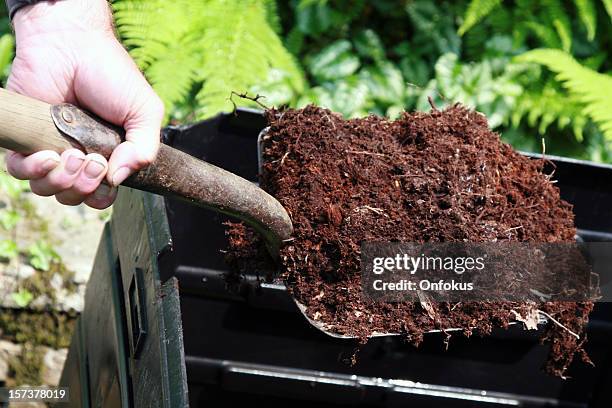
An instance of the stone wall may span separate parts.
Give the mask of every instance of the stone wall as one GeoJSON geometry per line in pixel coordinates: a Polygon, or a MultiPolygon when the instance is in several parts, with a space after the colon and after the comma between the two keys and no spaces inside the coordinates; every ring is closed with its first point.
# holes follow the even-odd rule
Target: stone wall
{"type": "MultiPolygon", "coordinates": [[[[17,250],[17,255],[6,258],[0,252],[0,384],[13,385],[23,385],[24,378],[40,384],[57,385],[66,356],[74,322],[82,310],[85,289],[104,224],[111,211],[97,211],[84,206],[68,207],[57,203],[54,198],[38,197],[29,192],[26,183],[15,184],[6,174],[0,174],[0,245],[5,245],[5,253],[13,243],[17,250]],[[33,244],[43,248],[41,260],[32,259],[37,256],[33,244]],[[45,264],[44,256],[53,253],[49,263],[45,264]],[[16,222],[6,218],[18,214],[16,222]]],[[[4,172],[4,155],[0,151],[0,166],[4,172]]]]}

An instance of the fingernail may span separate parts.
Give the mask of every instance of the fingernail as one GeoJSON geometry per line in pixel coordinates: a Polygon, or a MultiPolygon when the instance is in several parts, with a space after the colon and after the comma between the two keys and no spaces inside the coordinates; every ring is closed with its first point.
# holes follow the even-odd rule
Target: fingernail
{"type": "Polygon", "coordinates": [[[82,158],[74,156],[70,156],[67,161],[65,165],[65,169],[70,175],[75,174],[80,168],[83,163],[84,160],[82,158]]]}
{"type": "Polygon", "coordinates": [[[55,159],[48,159],[44,161],[41,167],[44,172],[48,172],[54,169],[60,163],[59,160],[55,159]]]}
{"type": "Polygon", "coordinates": [[[101,199],[105,199],[111,195],[114,189],[109,186],[105,184],[100,184],[96,190],[95,189],[94,196],[95,198],[101,200],[101,199]]]}
{"type": "Polygon", "coordinates": [[[117,170],[114,173],[112,177],[112,183],[115,187],[119,185],[130,175],[131,171],[128,167],[122,167],[117,170]]]}
{"type": "Polygon", "coordinates": [[[85,167],[84,172],[86,176],[92,179],[94,179],[100,176],[106,167],[102,164],[94,160],[90,160],[86,166],[85,167]]]}

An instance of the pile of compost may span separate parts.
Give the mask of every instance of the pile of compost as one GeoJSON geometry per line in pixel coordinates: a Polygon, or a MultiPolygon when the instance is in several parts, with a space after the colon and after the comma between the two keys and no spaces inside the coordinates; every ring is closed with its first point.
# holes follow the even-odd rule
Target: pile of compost
{"type": "MultiPolygon", "coordinates": [[[[488,335],[494,327],[506,327],[516,319],[533,323],[534,316],[546,315],[549,321],[542,333],[541,341],[551,344],[550,357],[545,366],[547,372],[561,377],[576,355],[590,363],[584,350],[585,328],[593,304],[589,302],[476,302],[434,303],[412,302],[384,303],[363,299],[360,283],[360,244],[364,241],[429,242],[465,241],[474,242],[516,241],[551,242],[573,242],[576,234],[571,205],[561,199],[549,175],[543,173],[544,161],[524,157],[502,142],[499,135],[490,130],[483,115],[458,104],[443,110],[432,108],[431,112],[404,113],[397,121],[374,116],[348,120],[328,110],[312,106],[296,110],[269,110],[266,115],[270,127],[264,142],[264,165],[262,171],[262,187],[279,200],[289,213],[295,229],[293,238],[281,248],[281,277],[297,300],[306,306],[306,313],[310,318],[324,323],[328,330],[365,340],[373,333],[387,332],[400,333],[413,344],[418,345],[427,331],[460,328],[464,335],[488,335]]],[[[227,259],[235,269],[242,272],[266,269],[265,251],[255,234],[241,224],[231,224],[228,231],[230,246],[227,259]]]]}

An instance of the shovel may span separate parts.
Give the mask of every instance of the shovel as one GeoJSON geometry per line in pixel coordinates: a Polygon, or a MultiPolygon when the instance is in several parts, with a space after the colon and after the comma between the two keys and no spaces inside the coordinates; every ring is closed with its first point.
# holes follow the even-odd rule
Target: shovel
{"type": "MultiPolygon", "coordinates": [[[[286,211],[278,201],[251,182],[231,173],[162,143],[156,160],[146,168],[130,176],[122,185],[140,190],[181,199],[202,207],[238,218],[256,229],[262,236],[271,255],[276,259],[281,242],[291,236],[293,229],[291,221],[286,211]]],[[[71,148],[76,148],[87,154],[98,153],[108,159],[116,146],[125,140],[125,131],[102,120],[70,104],[52,105],[27,97],[0,88],[0,146],[23,154],[29,154],[42,150],[52,150],[60,153],[71,148]]]]}
{"type": "MultiPolygon", "coordinates": [[[[286,211],[276,199],[251,182],[236,175],[169,146],[161,144],[156,160],[146,168],[130,176],[121,185],[152,193],[177,198],[211,210],[238,218],[254,228],[263,238],[272,257],[277,260],[281,243],[290,238],[293,231],[292,223],[286,211]]],[[[87,153],[98,153],[108,159],[115,147],[125,140],[125,131],[121,128],[110,124],[93,115],[70,104],[52,105],[0,88],[0,146],[23,154],[29,154],[43,150],[52,150],[60,153],[73,147],[87,153]]],[[[298,309],[310,324],[327,335],[336,338],[351,339],[355,337],[335,333],[323,323],[312,319],[306,313],[306,306],[293,298],[298,309]]],[[[260,167],[262,162],[261,142],[266,133],[266,129],[260,134],[259,153],[260,167]]],[[[375,333],[371,337],[394,336],[400,333],[375,333]]]]}
{"type": "MultiPolygon", "coordinates": [[[[146,168],[130,176],[121,185],[148,192],[180,199],[211,210],[238,218],[254,228],[263,238],[272,257],[277,261],[281,242],[290,238],[293,231],[292,223],[286,211],[276,199],[250,181],[162,143],[156,160],[146,168]]],[[[52,105],[0,88],[0,146],[23,154],[29,154],[43,150],[51,150],[60,153],[73,147],[87,153],[98,153],[108,159],[115,147],[125,140],[125,131],[121,128],[110,124],[92,114],[69,104],[52,105]]],[[[336,335],[316,325],[305,313],[305,306],[295,300],[298,308],[313,325],[332,337],[336,335]]]]}

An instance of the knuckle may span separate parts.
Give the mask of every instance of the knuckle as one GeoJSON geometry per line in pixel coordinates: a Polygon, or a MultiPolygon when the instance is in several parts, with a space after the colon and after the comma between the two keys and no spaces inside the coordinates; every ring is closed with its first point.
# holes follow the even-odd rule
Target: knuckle
{"type": "Polygon", "coordinates": [[[24,175],[23,168],[22,170],[23,165],[23,161],[16,156],[10,156],[12,157],[7,157],[6,162],[6,168],[8,173],[12,176],[18,179],[28,179],[24,175]]]}

